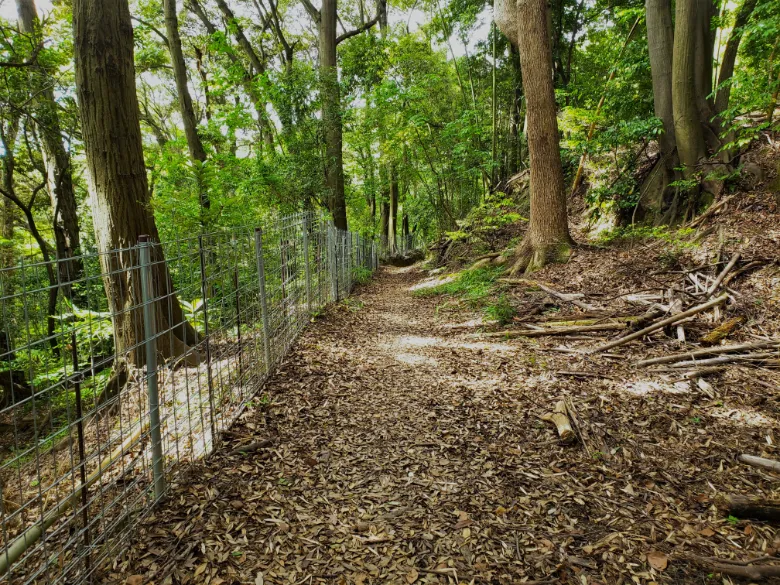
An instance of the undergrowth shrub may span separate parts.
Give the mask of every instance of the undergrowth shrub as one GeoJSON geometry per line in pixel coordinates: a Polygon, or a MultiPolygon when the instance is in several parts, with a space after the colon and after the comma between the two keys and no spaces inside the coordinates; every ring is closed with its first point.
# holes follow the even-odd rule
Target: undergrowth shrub
{"type": "Polygon", "coordinates": [[[514,308],[505,294],[501,294],[494,302],[489,304],[484,307],[484,311],[489,320],[495,321],[501,325],[505,325],[511,323],[513,318],[517,313],[516,309],[514,308]]]}
{"type": "Polygon", "coordinates": [[[373,275],[372,270],[366,267],[362,266],[358,266],[353,269],[353,281],[358,284],[362,285],[368,283],[373,275]]]}
{"type": "Polygon", "coordinates": [[[491,266],[472,270],[463,270],[454,280],[429,288],[415,291],[415,296],[430,296],[447,295],[460,297],[468,302],[476,304],[495,292],[497,279],[502,275],[504,268],[491,266]]]}

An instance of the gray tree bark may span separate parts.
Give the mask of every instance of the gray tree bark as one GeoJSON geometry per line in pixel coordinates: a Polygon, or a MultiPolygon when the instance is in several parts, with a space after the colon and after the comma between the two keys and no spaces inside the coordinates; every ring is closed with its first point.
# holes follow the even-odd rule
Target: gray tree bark
{"type": "Polygon", "coordinates": [[[717,80],[717,88],[715,100],[715,113],[720,116],[728,107],[731,87],[729,82],[733,76],[735,64],[744,29],[750,20],[757,4],[757,0],[744,0],[737,11],[733,28],[723,53],[717,80]]]}

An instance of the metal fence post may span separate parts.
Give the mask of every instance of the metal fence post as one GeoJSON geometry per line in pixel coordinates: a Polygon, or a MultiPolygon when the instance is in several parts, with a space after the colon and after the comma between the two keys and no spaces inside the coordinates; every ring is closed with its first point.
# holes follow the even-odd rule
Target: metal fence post
{"type": "Polygon", "coordinates": [[[140,236],[138,245],[140,260],[143,311],[146,357],[146,374],[149,408],[154,487],[155,499],[161,499],[166,489],[163,460],[159,407],[156,335],[156,326],[152,272],[151,251],[152,244],[148,236],[140,236]]]}
{"type": "MultiPolygon", "coordinates": [[[[209,305],[209,290],[206,266],[206,257],[203,242],[203,235],[198,235],[198,244],[200,267],[200,274],[203,315],[204,321],[204,340],[206,355],[207,384],[210,409],[210,420],[212,436],[212,447],[216,446],[217,436],[217,428],[215,415],[214,384],[213,380],[212,363],[209,322],[209,315],[208,311],[209,305]]],[[[204,447],[205,445],[205,435],[204,437],[204,447]]]]}
{"type": "Polygon", "coordinates": [[[312,310],[312,287],[311,280],[310,257],[308,232],[309,226],[308,216],[304,215],[302,222],[304,257],[305,269],[306,289],[307,310],[310,316],[312,310]]]}
{"type": "MultiPolygon", "coordinates": [[[[89,517],[89,505],[86,466],[86,456],[83,421],[84,423],[83,405],[80,380],[77,377],[74,385],[76,404],[77,430],[78,450],[79,460],[78,464],[80,478],[81,505],[82,518],[84,533],[84,546],[87,552],[85,559],[85,567],[88,572],[91,567],[91,563],[89,517]]],[[[71,330],[71,351],[72,365],[74,374],[79,371],[79,362],[77,345],[76,328],[71,330]]]]}
{"type": "Polygon", "coordinates": [[[338,300],[338,281],[339,277],[338,272],[338,265],[335,228],[329,224],[328,227],[328,253],[330,258],[329,267],[331,282],[331,291],[332,301],[337,302],[338,300]]]}
{"type": "Polygon", "coordinates": [[[255,248],[258,274],[262,321],[263,337],[264,354],[266,365],[266,373],[270,374],[272,365],[271,362],[270,341],[269,337],[270,331],[269,327],[267,301],[266,297],[265,278],[263,253],[262,234],[262,228],[256,228],[255,233],[255,248]]]}

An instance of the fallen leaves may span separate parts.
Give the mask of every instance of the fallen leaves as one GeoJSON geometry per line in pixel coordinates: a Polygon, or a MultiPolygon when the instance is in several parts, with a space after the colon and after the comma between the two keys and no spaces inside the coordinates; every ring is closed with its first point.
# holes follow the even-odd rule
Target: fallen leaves
{"type": "Polygon", "coordinates": [[[663,571],[667,568],[668,564],[668,557],[663,553],[655,550],[647,553],[647,560],[651,567],[659,571],[663,571]]]}
{"type": "MultiPolygon", "coordinates": [[[[703,556],[723,556],[736,547],[756,552],[774,545],[776,531],[765,524],[733,525],[712,510],[712,489],[732,493],[766,489],[760,476],[733,461],[734,446],[751,442],[753,431],[727,418],[708,417],[707,409],[721,408],[695,392],[664,395],[637,395],[624,391],[619,380],[636,375],[617,359],[607,378],[558,376],[553,372],[580,369],[587,363],[580,355],[549,351],[545,344],[475,344],[466,332],[433,337],[442,322],[433,299],[410,299],[405,289],[418,277],[409,272],[382,276],[362,293],[363,309],[325,315],[314,323],[264,390],[271,399],[263,409],[248,410],[238,424],[237,438],[194,469],[145,527],[142,541],[128,553],[124,574],[144,572],[149,583],[193,585],[221,580],[227,583],[339,585],[488,582],[503,585],[528,581],[583,583],[684,583],[683,566],[670,568],[666,551],[688,546],[703,556]],[[573,402],[589,448],[559,446],[554,430],[537,419],[564,395],[573,402]],[[229,455],[241,444],[253,444],[273,435],[275,442],[255,453],[229,455]],[[397,363],[395,352],[432,358],[412,366],[397,363]]],[[[726,383],[717,383],[718,400],[732,400],[726,383]]],[[[761,428],[762,436],[777,430],[774,422],[761,428]]]]}

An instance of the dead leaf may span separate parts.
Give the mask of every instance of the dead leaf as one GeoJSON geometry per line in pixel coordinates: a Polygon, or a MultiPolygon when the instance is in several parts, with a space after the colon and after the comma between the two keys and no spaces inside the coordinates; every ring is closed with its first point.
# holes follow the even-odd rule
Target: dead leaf
{"type": "Polygon", "coordinates": [[[141,575],[132,575],[128,577],[126,581],[126,585],[143,585],[143,576],[141,575]]]}
{"type": "Polygon", "coordinates": [[[715,531],[710,528],[706,528],[699,531],[699,535],[706,537],[710,537],[715,535],[715,531]]]}
{"type": "Polygon", "coordinates": [[[407,582],[411,585],[412,584],[418,579],[419,575],[418,571],[413,568],[406,574],[405,578],[407,582]]]}
{"type": "Polygon", "coordinates": [[[647,560],[651,567],[659,571],[663,571],[667,568],[668,564],[668,560],[667,556],[663,553],[659,551],[652,551],[647,554],[647,560]]]}

